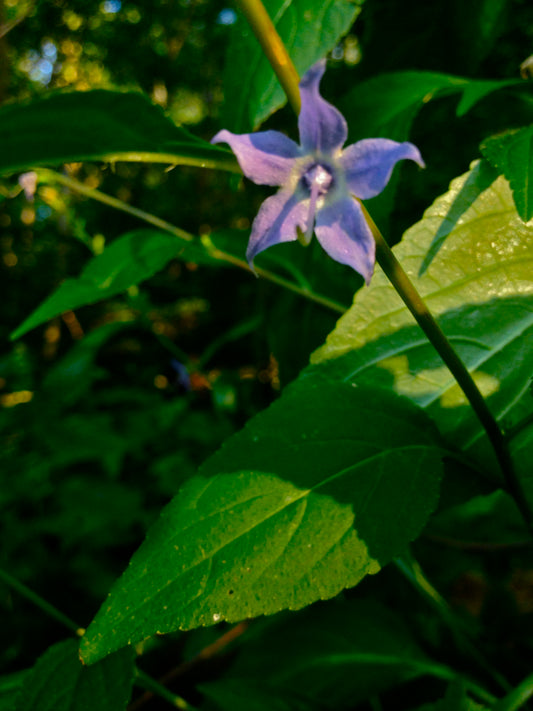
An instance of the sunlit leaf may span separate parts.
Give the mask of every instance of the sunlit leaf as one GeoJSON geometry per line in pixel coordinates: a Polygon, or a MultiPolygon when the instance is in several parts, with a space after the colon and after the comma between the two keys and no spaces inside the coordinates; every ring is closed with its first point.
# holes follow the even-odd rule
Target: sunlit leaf
{"type": "MultiPolygon", "coordinates": [[[[402,242],[393,250],[469,369],[495,416],[511,426],[519,415],[514,408],[530,385],[533,343],[533,226],[527,226],[518,218],[507,182],[502,177],[479,195],[450,231],[449,214],[472,173],[468,173],[453,181],[450,190],[430,207],[422,220],[405,233],[402,242]],[[435,237],[444,228],[448,233],[446,240],[423,276],[417,276],[435,237]]],[[[324,346],[313,355],[313,363],[328,361],[325,374],[351,382],[366,383],[388,387],[418,403],[436,420],[442,430],[457,446],[476,449],[484,459],[491,456],[481,426],[451,375],[425,337],[379,267],[370,286],[356,294],[353,307],[340,320],[324,346]]]]}
{"type": "Polygon", "coordinates": [[[509,132],[488,139],[482,144],[481,149],[486,158],[506,177],[510,184],[517,210],[521,218],[527,223],[533,216],[533,125],[516,131],[509,132]]]}
{"type": "Polygon", "coordinates": [[[487,161],[481,160],[474,166],[469,175],[451,203],[445,220],[443,220],[432,241],[421,265],[419,275],[423,275],[448,236],[454,229],[463,215],[483,192],[491,186],[498,176],[497,172],[487,161]]]}
{"type": "Polygon", "coordinates": [[[431,424],[419,409],[393,394],[344,384],[306,381],[290,387],[278,402],[254,418],[200,469],[199,476],[187,482],[166,509],[116,585],[82,641],[82,655],[87,662],[93,662],[112,651],[155,634],[278,612],[283,609],[297,609],[356,585],[365,575],[375,573],[416,537],[436,504],[441,470],[441,453],[431,424]]]}

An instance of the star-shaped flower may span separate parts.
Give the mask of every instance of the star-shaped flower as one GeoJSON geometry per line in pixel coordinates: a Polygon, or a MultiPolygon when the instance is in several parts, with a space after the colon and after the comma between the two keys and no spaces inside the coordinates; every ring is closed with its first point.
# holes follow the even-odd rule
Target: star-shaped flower
{"type": "Polygon", "coordinates": [[[364,200],[377,196],[386,186],[396,163],[403,159],[410,159],[424,167],[419,150],[409,142],[400,143],[384,138],[364,139],[342,150],[347,137],[347,124],[341,113],[319,94],[319,84],[325,70],[325,60],[321,60],[308,70],[300,81],[301,109],[298,121],[300,146],[280,132],[269,131],[238,135],[223,129],[212,139],[212,143],[227,142],[235,154],[245,176],[257,184],[282,186],[278,192],[264,201],[254,221],[247,250],[247,258],[251,266],[256,255],[274,244],[297,240],[299,227],[301,241],[308,245],[314,231],[324,250],[336,261],[350,266],[362,275],[368,285],[373,272],[375,260],[375,242],[360,205],[354,197],[364,200]]]}

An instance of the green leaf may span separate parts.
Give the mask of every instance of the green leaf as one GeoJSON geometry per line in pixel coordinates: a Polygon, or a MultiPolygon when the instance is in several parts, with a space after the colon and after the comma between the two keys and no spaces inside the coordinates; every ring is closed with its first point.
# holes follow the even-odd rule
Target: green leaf
{"type": "Polygon", "coordinates": [[[482,153],[509,181],[518,213],[525,223],[533,217],[533,125],[528,127],[506,133],[487,139],[481,146],[482,153]]]}
{"type": "Polygon", "coordinates": [[[533,507],[533,470],[531,466],[533,459],[533,422],[530,418],[528,427],[521,431],[519,435],[511,442],[511,452],[516,463],[517,473],[523,483],[525,491],[530,507],[533,507]]]}
{"type": "Polygon", "coordinates": [[[490,544],[497,542],[514,544],[528,539],[528,532],[514,501],[509,494],[501,490],[497,490],[488,495],[482,496],[476,495],[467,502],[446,509],[433,516],[428,530],[431,534],[444,537],[490,544]]]}
{"type": "Polygon", "coordinates": [[[254,418],[200,469],[199,476],[187,482],[161,515],[82,639],[82,656],[89,664],[121,647],[155,634],[278,612],[283,609],[299,609],[319,599],[331,598],[344,588],[356,585],[365,575],[375,573],[417,536],[437,502],[442,457],[430,421],[406,400],[387,392],[307,379],[288,388],[278,402],[254,418]]]}
{"type": "Polygon", "coordinates": [[[83,666],[78,657],[78,643],[74,640],[68,640],[54,645],[41,657],[26,678],[23,689],[17,700],[16,711],[86,711],[86,709],[97,709],[101,711],[118,711],[125,709],[130,697],[134,674],[134,656],[130,649],[120,652],[91,667],[83,666]]]}
{"type": "MultiPolygon", "coordinates": [[[[164,268],[168,262],[174,259],[212,267],[244,266],[246,247],[250,232],[241,230],[225,230],[198,238],[193,237],[189,240],[159,230],[141,229],[126,234],[113,241],[103,252],[89,261],[79,277],[66,279],[53,294],[40,304],[37,308],[10,336],[10,340],[15,340],[43,323],[67,311],[72,310],[110,298],[126,291],[129,287],[142,283],[164,268]]],[[[298,259],[290,261],[292,251],[273,250],[259,256],[255,263],[257,267],[287,274],[288,278],[307,291],[315,293],[298,264],[298,259]]],[[[323,282],[328,276],[328,261],[321,259],[318,268],[323,282]]],[[[298,251],[302,251],[296,244],[298,251]]]]}
{"type": "MultiPolygon", "coordinates": [[[[474,377],[497,419],[504,418],[510,428],[518,415],[517,403],[529,387],[533,346],[533,226],[524,225],[517,215],[507,183],[502,177],[478,196],[449,233],[444,244],[423,276],[417,276],[435,237],[444,226],[447,231],[450,209],[470,178],[470,172],[452,182],[450,190],[429,208],[421,221],[407,231],[401,243],[394,248],[395,254],[474,377]]],[[[324,377],[388,387],[423,407],[456,446],[474,450],[486,466],[494,465],[491,451],[480,425],[451,375],[422,333],[381,270],[377,269],[370,287],[357,293],[352,308],[341,318],[323,346],[311,357],[314,364],[330,361],[324,366],[324,377]]]]}
{"type": "Polygon", "coordinates": [[[339,103],[339,107],[347,118],[351,141],[370,137],[381,136],[400,141],[408,139],[412,123],[417,114],[424,105],[435,98],[452,94],[461,94],[461,99],[457,107],[457,115],[462,116],[485,96],[494,91],[519,84],[526,85],[523,80],[474,80],[453,75],[431,72],[405,71],[379,75],[357,85],[346,94],[339,103]]]}
{"type": "Polygon", "coordinates": [[[480,160],[472,169],[469,175],[451,203],[445,218],[439,227],[432,241],[420,267],[419,276],[424,274],[448,236],[456,226],[462,216],[485,190],[489,188],[498,176],[497,172],[486,160],[480,160]]]}
{"type": "MultiPolygon", "coordinates": [[[[523,80],[504,80],[500,81],[474,80],[448,74],[416,71],[407,71],[383,74],[358,84],[345,95],[338,104],[349,123],[349,143],[362,139],[379,136],[401,141],[407,140],[414,120],[425,104],[437,98],[457,94],[461,97],[456,110],[457,116],[462,116],[479,100],[493,91],[518,84],[527,85],[523,80]]],[[[395,193],[403,168],[395,170],[385,191],[371,201],[371,212],[377,223],[386,226],[394,204],[395,193]]]]}
{"type": "Polygon", "coordinates": [[[449,684],[445,697],[434,703],[426,704],[415,711],[486,711],[487,707],[479,704],[467,696],[464,683],[460,680],[456,680],[449,684]]]}
{"type": "Polygon", "coordinates": [[[161,110],[140,93],[126,93],[102,90],[83,92],[58,92],[31,102],[5,105],[0,108],[0,174],[26,170],[39,166],[53,166],[72,161],[126,161],[142,160],[175,164],[187,164],[223,167],[235,170],[236,162],[227,152],[194,136],[165,117],[161,110]]]}
{"type": "MultiPolygon", "coordinates": [[[[258,42],[244,18],[240,18],[233,29],[233,34],[227,55],[225,73],[225,95],[223,125],[238,134],[258,127],[271,114],[285,104],[286,97],[273,71],[258,42]]],[[[303,74],[309,67],[335,47],[341,37],[348,32],[359,12],[363,0],[266,0],[264,4],[299,73],[303,74]]]]}
{"type": "Polygon", "coordinates": [[[466,66],[469,71],[475,72],[481,61],[487,57],[492,51],[496,40],[507,27],[506,12],[510,0],[471,0],[467,4],[459,0],[454,0],[448,10],[452,15],[457,44],[454,53],[461,66],[466,66]]]}
{"type": "Polygon", "coordinates": [[[124,330],[132,327],[132,322],[112,322],[87,333],[82,339],[74,343],[64,356],[53,364],[44,377],[39,391],[52,403],[60,408],[71,405],[87,395],[91,390],[96,380],[105,376],[106,371],[95,364],[95,359],[100,348],[110,339],[124,330]]]}
{"type": "Polygon", "coordinates": [[[229,711],[245,708],[245,704],[229,705],[236,700],[231,691],[241,686],[248,691],[242,702],[263,698],[299,700],[305,707],[328,709],[350,708],[394,685],[423,674],[447,673],[424,657],[402,620],[388,608],[372,600],[354,599],[348,601],[336,600],[326,604],[317,604],[299,614],[278,616],[263,629],[252,630],[253,637],[246,642],[233,665],[222,680],[202,685],[201,691],[216,702],[217,707],[229,711]]]}
{"type": "Polygon", "coordinates": [[[62,313],[112,297],[149,278],[159,271],[172,259],[178,256],[184,248],[181,240],[165,232],[152,230],[139,230],[126,234],[116,240],[99,255],[89,260],[80,277],[65,280],[56,291],[41,304],[10,336],[11,340],[15,340],[37,326],[62,313]]]}
{"type": "Polygon", "coordinates": [[[31,670],[22,670],[22,671],[0,677],[0,711],[14,711],[16,700],[24,687],[29,674],[31,673],[31,670]]]}

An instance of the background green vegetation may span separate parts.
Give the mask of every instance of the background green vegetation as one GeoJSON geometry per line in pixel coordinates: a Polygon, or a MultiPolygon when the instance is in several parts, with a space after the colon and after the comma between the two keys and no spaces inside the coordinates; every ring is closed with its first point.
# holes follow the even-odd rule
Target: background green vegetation
{"type": "MultiPolygon", "coordinates": [[[[280,389],[293,379],[334,326],[339,315],[241,271],[174,260],[146,282],[108,300],[54,318],[12,343],[8,336],[68,277],[78,276],[88,259],[125,232],[144,226],[135,218],[50,183],[28,198],[15,175],[0,181],[0,566],[85,625],[167,501],[227,436],[276,398],[280,389]],[[185,390],[172,361],[187,364],[192,388],[185,390]]],[[[402,140],[407,137],[420,147],[428,167],[423,175],[410,170],[371,206],[373,215],[393,243],[479,154],[479,143],[499,131],[531,122],[533,93],[512,86],[490,94],[463,115],[455,113],[463,89],[439,76],[444,73],[474,79],[519,80],[521,63],[533,52],[533,6],[525,0],[437,0],[422,6],[418,0],[366,0],[353,27],[333,51],[324,92],[344,109],[353,139],[376,134],[402,140]],[[436,73],[433,77],[414,75],[406,96],[389,86],[389,100],[373,109],[373,98],[388,87],[383,72],[416,70],[436,73]]],[[[208,141],[229,111],[224,105],[223,80],[229,93],[239,81],[239,66],[224,66],[235,14],[227,4],[208,0],[155,0],[92,3],[70,0],[33,3],[5,0],[0,18],[5,32],[0,41],[0,101],[7,105],[62,89],[81,91],[97,88],[143,91],[174,120],[208,141]]],[[[456,518],[417,544],[417,554],[473,633],[483,629],[485,647],[515,682],[531,671],[526,660],[533,652],[533,571],[530,551],[504,502],[496,496],[485,509],[464,506],[462,531],[456,518]],[[483,546],[496,516],[502,547],[483,546]],[[512,650],[508,663],[499,655],[502,648],[512,650]]],[[[224,228],[247,230],[266,192],[223,173],[182,166],[169,171],[155,164],[68,164],[65,173],[81,182],[167,220],[196,235],[208,235],[224,228]]],[[[65,637],[62,629],[0,583],[1,674],[29,668],[50,644],[65,637]]],[[[161,655],[156,646],[151,660],[156,676],[194,654],[217,635],[211,628],[170,639],[161,655]]],[[[321,270],[320,290],[346,306],[360,283],[357,276],[332,262],[321,270]]],[[[402,606],[412,591],[392,568],[359,587],[384,603],[402,606]]],[[[406,615],[429,649],[442,643],[444,662],[453,658],[454,646],[422,606],[406,615]]],[[[392,708],[411,708],[426,700],[424,682],[410,681],[392,701],[392,708]]],[[[309,271],[323,256],[315,244],[308,250],[280,248],[302,271],[309,271]]],[[[193,701],[197,682],[219,679],[227,660],[186,681],[193,701]]],[[[267,128],[293,125],[288,107],[268,119],[267,128]]],[[[273,645],[281,633],[274,623],[266,638],[273,645]]],[[[239,708],[226,687],[228,708],[239,708]]],[[[337,619],[325,619],[324,625],[343,628],[337,619]]]]}

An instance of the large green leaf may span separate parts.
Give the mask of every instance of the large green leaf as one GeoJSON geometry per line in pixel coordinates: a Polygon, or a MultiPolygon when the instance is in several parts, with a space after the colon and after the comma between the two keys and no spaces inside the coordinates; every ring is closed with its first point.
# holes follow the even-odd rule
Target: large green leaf
{"type": "Polygon", "coordinates": [[[529,221],[533,216],[533,125],[528,127],[506,133],[487,139],[481,146],[482,153],[509,181],[518,213],[525,222],[529,221]]]}
{"type": "MultiPolygon", "coordinates": [[[[495,416],[510,426],[524,411],[517,406],[529,386],[533,348],[533,225],[526,225],[518,218],[507,182],[501,177],[478,196],[453,226],[448,222],[457,197],[472,175],[468,173],[453,181],[450,190],[430,207],[421,221],[407,231],[401,243],[394,248],[396,255],[473,375],[495,416]],[[444,226],[449,235],[423,277],[418,274],[435,237],[444,226]]],[[[326,377],[389,387],[424,407],[456,445],[468,448],[479,446],[479,456],[490,456],[481,427],[451,375],[422,333],[381,270],[377,268],[371,286],[357,293],[352,308],[340,320],[324,346],[312,356],[313,363],[330,362],[321,366],[326,377]]]]}
{"type": "Polygon", "coordinates": [[[441,472],[441,456],[430,421],[410,402],[385,391],[355,388],[348,384],[306,381],[292,385],[269,409],[254,418],[200,469],[199,476],[187,482],[156,523],[89,628],[81,644],[83,658],[90,663],[127,644],[134,644],[150,635],[277,612],[283,609],[299,609],[319,599],[326,599],[359,582],[365,575],[375,573],[417,536],[435,506],[441,472]]]}
{"type": "Polygon", "coordinates": [[[389,687],[420,675],[434,673],[444,675],[451,671],[430,662],[419,649],[402,620],[388,608],[372,600],[355,599],[316,605],[293,616],[279,615],[264,629],[252,630],[253,638],[246,641],[232,666],[223,679],[202,685],[201,690],[223,711],[244,711],[253,699],[259,709],[260,698],[267,698],[275,711],[298,701],[311,708],[330,709],[352,708],[369,697],[382,692],[389,687]],[[239,704],[235,690],[244,688],[248,691],[239,704]]]}
{"type": "Polygon", "coordinates": [[[85,711],[89,709],[97,709],[101,711],[119,711],[125,709],[130,697],[134,674],[134,656],[129,649],[111,656],[90,668],[82,665],[78,656],[78,643],[74,640],[68,640],[54,645],[40,658],[25,679],[23,689],[17,699],[15,711],[85,711]]]}
{"type": "MultiPolygon", "coordinates": [[[[238,133],[249,131],[259,125],[271,114],[285,103],[286,97],[268,61],[244,18],[240,18],[233,30],[233,37],[228,50],[225,73],[225,98],[223,122],[226,128],[238,133]]],[[[335,47],[341,37],[348,32],[359,11],[362,0],[266,0],[264,4],[299,73],[303,74],[309,67],[335,47]]]]}
{"type": "Polygon", "coordinates": [[[229,153],[194,136],[165,117],[161,109],[153,104],[142,94],[97,90],[85,92],[61,92],[26,103],[5,105],[0,108],[0,173],[9,173],[46,165],[54,166],[66,162],[89,160],[96,161],[142,160],[175,164],[189,164],[222,167],[232,170],[237,169],[236,161],[229,153]]]}

